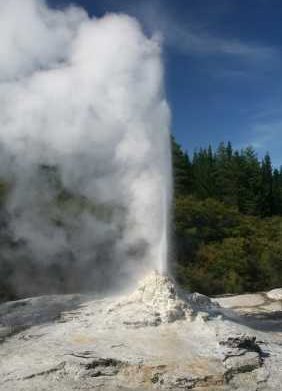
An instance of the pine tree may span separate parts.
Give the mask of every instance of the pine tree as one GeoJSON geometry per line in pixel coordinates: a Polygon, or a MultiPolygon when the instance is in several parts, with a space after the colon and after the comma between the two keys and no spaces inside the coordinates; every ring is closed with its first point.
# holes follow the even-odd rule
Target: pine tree
{"type": "Polygon", "coordinates": [[[260,211],[261,217],[263,217],[272,216],[273,212],[273,180],[272,165],[270,155],[267,153],[263,159],[262,161],[261,168],[261,184],[260,207],[260,211]]]}
{"type": "Polygon", "coordinates": [[[232,146],[230,142],[228,142],[227,146],[223,143],[220,144],[217,150],[216,156],[215,173],[215,183],[217,199],[226,203],[230,205],[237,205],[238,201],[237,200],[238,198],[237,191],[238,173],[236,167],[236,163],[234,159],[232,146]]]}
{"type": "Polygon", "coordinates": [[[273,203],[273,215],[282,215],[282,168],[279,169],[281,170],[275,169],[274,168],[273,175],[272,187],[273,203]]]}
{"type": "Polygon", "coordinates": [[[199,152],[195,152],[194,154],[192,163],[193,167],[194,178],[193,182],[194,184],[193,189],[193,193],[197,195],[199,198],[204,199],[210,197],[214,197],[216,189],[215,188],[215,182],[214,178],[215,172],[215,159],[212,150],[211,146],[207,149],[200,149],[199,152]]]}
{"type": "Polygon", "coordinates": [[[174,186],[174,191],[176,196],[181,195],[186,195],[191,193],[192,189],[193,174],[192,169],[192,165],[189,158],[188,154],[181,149],[180,145],[179,145],[172,136],[172,156],[173,164],[174,186]]]}
{"type": "Polygon", "coordinates": [[[238,205],[239,211],[245,214],[254,215],[260,214],[260,208],[259,204],[261,184],[261,169],[259,161],[255,152],[252,147],[247,147],[246,149],[242,150],[240,155],[239,162],[238,194],[238,205]]]}

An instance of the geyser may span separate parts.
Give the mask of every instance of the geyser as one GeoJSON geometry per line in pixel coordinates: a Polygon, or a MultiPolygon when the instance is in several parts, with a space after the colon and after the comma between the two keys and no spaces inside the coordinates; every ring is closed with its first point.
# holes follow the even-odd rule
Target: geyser
{"type": "Polygon", "coordinates": [[[137,21],[125,15],[110,14],[100,19],[90,18],[81,8],[71,7],[61,10],[50,9],[44,2],[33,0],[11,0],[0,3],[0,132],[1,154],[0,174],[3,180],[10,185],[6,204],[10,232],[15,246],[5,254],[5,267],[10,267],[9,281],[23,293],[33,293],[45,291],[90,289],[135,280],[153,269],[163,272],[167,270],[169,210],[171,199],[171,165],[169,128],[171,115],[164,94],[160,43],[157,37],[146,37],[137,21]]]}

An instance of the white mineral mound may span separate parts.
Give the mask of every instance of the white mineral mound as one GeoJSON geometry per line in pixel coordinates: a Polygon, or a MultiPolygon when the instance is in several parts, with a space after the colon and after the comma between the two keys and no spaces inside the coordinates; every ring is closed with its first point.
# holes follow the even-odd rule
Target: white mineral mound
{"type": "Polygon", "coordinates": [[[207,310],[217,306],[207,297],[196,293],[189,295],[185,294],[178,289],[172,279],[155,271],[147,276],[140,284],[136,291],[131,294],[120,299],[107,309],[107,313],[106,320],[115,324],[120,322],[126,325],[134,327],[155,326],[165,323],[169,323],[183,319],[191,319],[195,311],[201,309],[207,310]]]}

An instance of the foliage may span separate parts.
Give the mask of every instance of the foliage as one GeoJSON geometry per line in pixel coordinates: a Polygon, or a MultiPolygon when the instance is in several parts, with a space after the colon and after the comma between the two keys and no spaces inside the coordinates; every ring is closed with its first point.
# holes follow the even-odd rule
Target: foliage
{"type": "MultiPolygon", "coordinates": [[[[174,209],[174,233],[176,257],[174,264],[174,271],[179,282],[187,288],[207,294],[236,293],[270,289],[282,285],[282,219],[281,214],[282,186],[282,176],[281,171],[272,169],[270,157],[268,153],[260,164],[252,147],[241,151],[233,151],[232,146],[229,142],[226,146],[222,143],[214,153],[211,147],[195,153],[191,164],[187,165],[187,172],[193,177],[188,187],[181,185],[181,178],[185,176],[185,171],[182,166],[181,177],[175,178],[177,184],[174,209]]],[[[185,153],[185,159],[189,162],[189,156],[185,153]]],[[[177,155],[182,155],[180,146],[177,155]]],[[[174,169],[175,175],[180,171],[174,169]]]]}
{"type": "Polygon", "coordinates": [[[266,154],[261,163],[252,147],[248,147],[239,151],[234,149],[229,141],[227,144],[221,143],[215,152],[210,146],[196,151],[191,159],[187,153],[182,151],[181,147],[172,138],[172,146],[173,156],[175,192],[176,196],[182,195],[193,195],[200,199],[213,198],[235,207],[243,214],[254,215],[264,217],[275,215],[282,215],[282,169],[273,169],[271,161],[270,154],[266,154]]]}

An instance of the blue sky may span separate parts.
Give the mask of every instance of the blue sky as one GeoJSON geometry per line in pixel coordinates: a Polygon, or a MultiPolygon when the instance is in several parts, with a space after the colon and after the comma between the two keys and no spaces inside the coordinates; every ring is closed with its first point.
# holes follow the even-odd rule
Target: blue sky
{"type": "MultiPolygon", "coordinates": [[[[216,147],[219,142],[230,140],[237,149],[252,144],[261,156],[266,152],[270,152],[274,166],[282,165],[282,22],[282,0],[76,0],[71,2],[83,6],[90,15],[100,16],[107,12],[123,12],[134,16],[140,21],[148,35],[158,32],[163,35],[167,95],[172,111],[172,132],[183,147],[191,153],[195,148],[211,144],[216,147]]],[[[49,0],[50,5],[59,7],[63,4],[68,5],[71,1],[49,0]]]]}

